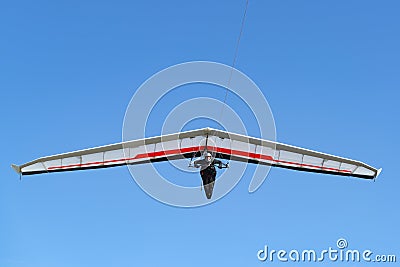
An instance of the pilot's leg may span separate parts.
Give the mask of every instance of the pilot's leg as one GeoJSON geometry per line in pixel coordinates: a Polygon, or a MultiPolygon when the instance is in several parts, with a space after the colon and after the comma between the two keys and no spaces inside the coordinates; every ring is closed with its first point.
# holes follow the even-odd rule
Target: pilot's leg
{"type": "Polygon", "coordinates": [[[201,172],[203,173],[202,175],[203,185],[206,195],[207,199],[210,199],[212,196],[214,185],[216,175],[216,171],[215,168],[211,167],[209,167],[201,172]]]}
{"type": "Polygon", "coordinates": [[[200,173],[202,179],[203,187],[206,183],[206,177],[205,170],[201,170],[200,173]]]}
{"type": "Polygon", "coordinates": [[[206,170],[202,170],[201,172],[200,170],[200,174],[202,179],[203,189],[204,187],[204,186],[208,184],[208,179],[209,181],[208,176],[208,172],[206,170]]]}

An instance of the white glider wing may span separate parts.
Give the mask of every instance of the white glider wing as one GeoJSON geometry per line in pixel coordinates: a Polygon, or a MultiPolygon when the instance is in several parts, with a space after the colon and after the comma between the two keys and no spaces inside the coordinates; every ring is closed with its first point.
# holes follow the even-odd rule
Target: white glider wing
{"type": "Polygon", "coordinates": [[[43,157],[21,165],[12,165],[13,169],[20,174],[27,175],[43,173],[78,170],[85,169],[104,168],[124,165],[127,164],[137,164],[177,159],[185,157],[189,157],[195,153],[204,150],[204,146],[200,147],[201,142],[205,143],[205,139],[202,135],[203,130],[194,130],[196,131],[185,132],[124,142],[66,153],[43,157]]]}
{"type": "Polygon", "coordinates": [[[220,158],[274,166],[304,171],[326,173],[345,176],[351,176],[369,179],[375,179],[381,171],[361,162],[275,142],[232,133],[208,128],[196,130],[136,140],[82,150],[40,158],[19,166],[12,165],[15,171],[24,175],[53,172],[112,167],[128,164],[137,164],[186,158],[198,157],[206,150],[213,153],[215,157],[220,158]]]}

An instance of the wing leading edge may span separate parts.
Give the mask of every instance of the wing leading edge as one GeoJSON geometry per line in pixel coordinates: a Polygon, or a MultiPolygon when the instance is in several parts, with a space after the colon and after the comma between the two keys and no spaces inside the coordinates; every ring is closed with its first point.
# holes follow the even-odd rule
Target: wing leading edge
{"type": "Polygon", "coordinates": [[[233,160],[279,167],[311,172],[327,173],[337,175],[374,179],[379,175],[381,169],[377,169],[361,162],[301,148],[280,143],[209,128],[202,129],[155,137],[147,138],[82,150],[40,158],[19,166],[12,165],[13,169],[18,173],[25,175],[86,169],[105,168],[130,164],[138,164],[199,156],[205,150],[213,152],[216,157],[233,160]]]}

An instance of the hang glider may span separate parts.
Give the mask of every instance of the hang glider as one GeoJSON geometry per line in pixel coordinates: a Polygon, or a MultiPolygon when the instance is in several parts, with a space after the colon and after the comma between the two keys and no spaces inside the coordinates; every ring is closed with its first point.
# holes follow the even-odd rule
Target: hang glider
{"type": "Polygon", "coordinates": [[[254,164],[261,164],[303,171],[372,179],[376,178],[382,169],[377,169],[361,162],[297,147],[247,136],[209,128],[195,130],[125,142],[77,151],[39,158],[19,166],[13,164],[12,168],[18,173],[24,175],[101,168],[113,167],[128,164],[137,164],[198,157],[207,152],[212,153],[214,158],[246,162],[254,164]]]}

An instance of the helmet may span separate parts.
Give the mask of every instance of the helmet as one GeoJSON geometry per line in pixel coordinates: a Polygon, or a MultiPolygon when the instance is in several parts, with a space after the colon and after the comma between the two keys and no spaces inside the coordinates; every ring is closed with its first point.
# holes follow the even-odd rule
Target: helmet
{"type": "Polygon", "coordinates": [[[210,155],[212,154],[208,152],[204,154],[206,155],[204,156],[206,161],[211,162],[212,155],[210,155]]]}

